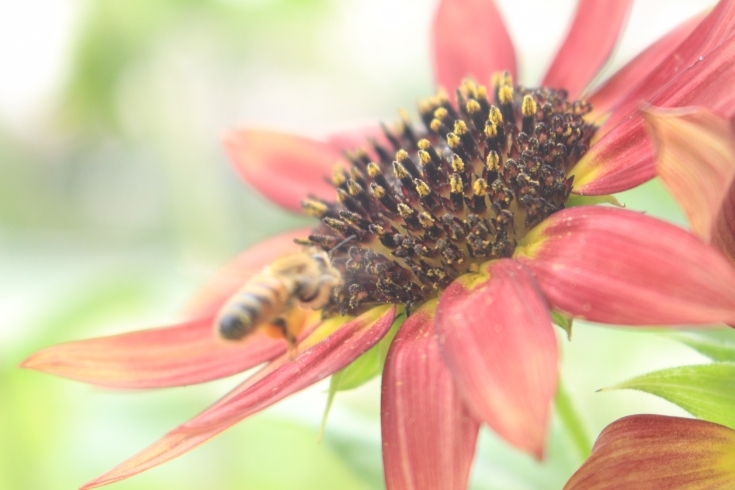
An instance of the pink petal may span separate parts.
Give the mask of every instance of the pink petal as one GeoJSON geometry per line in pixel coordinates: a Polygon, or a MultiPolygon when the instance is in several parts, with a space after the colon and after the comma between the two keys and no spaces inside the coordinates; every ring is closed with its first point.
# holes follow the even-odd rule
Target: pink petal
{"type": "Polygon", "coordinates": [[[591,104],[594,112],[590,119],[595,120],[607,113],[620,102],[640,83],[654,71],[658,65],[671,56],[674,51],[691,33],[704,18],[704,14],[700,14],[686,21],[647,48],[614,74],[601,85],[593,91],[587,99],[591,104]]]}
{"type": "MultiPolygon", "coordinates": [[[[614,193],[631,188],[655,176],[655,156],[653,147],[640,114],[633,114],[596,142],[588,152],[569,173],[575,176],[574,192],[579,194],[598,195],[614,193]]],[[[735,92],[732,88],[732,83],[735,78],[735,35],[726,42],[702,58],[700,62],[685,71],[650,100],[651,105],[659,107],[705,106],[728,118],[735,116],[735,92]]]]}
{"type": "Polygon", "coordinates": [[[513,45],[504,23],[493,1],[489,0],[442,0],[434,19],[432,36],[433,42],[433,58],[435,77],[438,85],[450,91],[459,86],[463,78],[472,77],[480,83],[487,83],[494,72],[508,71],[516,80],[516,63],[513,45]]]}
{"type": "Polygon", "coordinates": [[[217,339],[213,330],[213,316],[162,328],[144,330],[117,335],[55,345],[34,353],[22,363],[21,367],[44,372],[109,388],[135,389],[180,386],[204,382],[236,374],[282,354],[286,351],[286,341],[272,338],[259,331],[242,343],[224,342],[217,339]]]}
{"type": "Polygon", "coordinates": [[[730,258],[731,261],[735,262],[735,184],[730,188],[723,202],[721,210],[714,225],[713,234],[713,244],[730,258]]]}
{"type": "Polygon", "coordinates": [[[510,443],[541,459],[551,403],[556,388],[558,369],[558,350],[547,303],[528,269],[514,260],[502,259],[488,265],[477,278],[467,275],[451,284],[440,297],[436,320],[436,329],[441,349],[462,396],[475,417],[489,425],[510,443]]]}
{"type": "Polygon", "coordinates": [[[254,129],[243,129],[227,134],[224,139],[225,148],[230,160],[241,177],[269,199],[287,209],[294,211],[301,211],[301,201],[310,194],[324,199],[335,200],[335,190],[328,180],[334,164],[342,158],[340,150],[329,143],[274,131],[254,129]]]}
{"type": "Polygon", "coordinates": [[[670,490],[731,490],[735,481],[735,431],[720,425],[699,420],[653,415],[634,415],[617,420],[605,428],[596,441],[590,457],[565,485],[564,490],[647,490],[651,489],[670,490]]]}
{"type": "Polygon", "coordinates": [[[516,252],[516,259],[528,265],[553,307],[577,317],[604,323],[634,325],[704,324],[722,322],[735,322],[735,270],[723,255],[682,229],[639,213],[615,208],[583,206],[560,211],[548,218],[528,235],[516,252]]]}
{"type": "MultiPolygon", "coordinates": [[[[369,311],[361,316],[340,326],[331,335],[309,348],[310,338],[304,341],[304,348],[292,361],[288,353],[284,355],[212,406],[191,420],[170,432],[160,440],[108,472],[83,486],[82,490],[98,487],[128,478],[172,459],[194,448],[243,419],[324,378],[346,366],[378,341],[390,328],[395,316],[395,307],[380,307],[369,311]]],[[[323,333],[318,329],[313,333],[317,337],[323,333]]]]}
{"type": "Polygon", "coordinates": [[[450,372],[444,363],[434,332],[434,311],[436,302],[432,301],[413,313],[402,326],[393,341],[387,357],[383,377],[381,406],[383,458],[387,490],[466,490],[480,424],[469,415],[457,392],[450,372]]]}
{"type": "MultiPolygon", "coordinates": [[[[731,0],[722,0],[674,51],[661,63],[653,69],[647,77],[627,94],[623,101],[615,108],[603,127],[604,132],[618,124],[639,106],[641,102],[648,101],[672,80],[694,65],[730,38],[735,31],[735,2],[731,0]]],[[[654,105],[662,105],[650,102],[654,105]]]]}
{"type": "Polygon", "coordinates": [[[574,20],[566,37],[541,85],[546,87],[566,89],[571,100],[577,99],[584,89],[604,65],[611,54],[627,18],[632,0],[601,1],[597,0],[579,0],[574,20]]]}
{"type": "Polygon", "coordinates": [[[311,232],[311,228],[302,228],[302,229],[286,232],[260,242],[245,251],[235,259],[217,271],[191,299],[183,309],[182,315],[189,318],[194,317],[211,316],[217,313],[222,306],[236,291],[240,289],[249,278],[258,273],[267,265],[274,260],[285,255],[298,252],[302,247],[294,243],[294,239],[307,237],[311,232]]]}
{"type": "Polygon", "coordinates": [[[717,229],[720,222],[727,223],[727,215],[731,210],[735,197],[735,135],[731,123],[704,108],[693,108],[674,110],[663,110],[648,108],[643,115],[652,134],[657,151],[657,173],[686,212],[695,234],[708,244],[716,241],[726,255],[735,261],[735,247],[728,248],[734,241],[735,227],[724,226],[722,230],[717,229]],[[725,232],[724,236],[718,237],[720,231],[725,232]]]}

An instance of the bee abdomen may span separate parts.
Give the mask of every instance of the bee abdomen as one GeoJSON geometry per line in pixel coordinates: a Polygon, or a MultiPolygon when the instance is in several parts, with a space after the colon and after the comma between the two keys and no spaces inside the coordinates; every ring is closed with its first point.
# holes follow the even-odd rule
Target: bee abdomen
{"type": "Polygon", "coordinates": [[[269,277],[261,277],[256,281],[252,281],[225,306],[219,319],[217,327],[220,335],[226,340],[239,340],[250,334],[263,324],[272,320],[283,307],[287,301],[288,295],[284,288],[283,284],[269,277]]]}

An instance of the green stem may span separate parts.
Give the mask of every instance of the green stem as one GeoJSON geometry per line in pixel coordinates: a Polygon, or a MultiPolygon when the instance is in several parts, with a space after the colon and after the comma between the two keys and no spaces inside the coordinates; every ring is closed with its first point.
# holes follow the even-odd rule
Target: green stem
{"type": "Polygon", "coordinates": [[[555,399],[556,410],[563,425],[566,429],[574,446],[583,460],[589,456],[592,447],[588,433],[570,395],[563,385],[560,380],[555,399]]]}

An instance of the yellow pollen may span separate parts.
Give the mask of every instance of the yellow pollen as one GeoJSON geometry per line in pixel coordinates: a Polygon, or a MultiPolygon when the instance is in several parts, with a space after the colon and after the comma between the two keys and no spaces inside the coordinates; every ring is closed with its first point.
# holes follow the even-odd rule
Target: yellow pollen
{"type": "Polygon", "coordinates": [[[400,215],[404,219],[409,217],[415,212],[412,208],[407,205],[403,203],[399,203],[397,207],[400,215]]]}
{"type": "Polygon", "coordinates": [[[462,87],[465,91],[468,94],[474,98],[478,97],[477,96],[477,89],[476,85],[474,81],[470,79],[464,79],[462,83],[462,87]]]}
{"type": "Polygon", "coordinates": [[[477,98],[480,99],[487,99],[487,90],[485,86],[480,84],[477,88],[477,98]]]}
{"type": "Polygon", "coordinates": [[[371,162],[367,164],[367,169],[368,175],[372,178],[374,178],[381,174],[381,172],[380,168],[376,163],[372,162],[371,162]]]}
{"type": "Polygon", "coordinates": [[[448,115],[448,111],[443,107],[438,107],[434,112],[434,117],[440,120],[445,119],[448,115]]]}
{"type": "Polygon", "coordinates": [[[332,177],[332,181],[335,186],[340,186],[346,182],[346,178],[345,173],[343,169],[340,165],[335,165],[333,169],[332,177]]]}
{"type": "Polygon", "coordinates": [[[431,143],[426,139],[422,139],[418,141],[417,145],[420,150],[427,150],[431,145],[431,143]]]}
{"type": "Polygon", "coordinates": [[[503,83],[503,73],[499,72],[494,72],[491,77],[491,85],[496,88],[502,85],[503,83]]]}
{"type": "Polygon", "coordinates": [[[381,199],[385,194],[385,190],[382,186],[378,185],[375,185],[371,187],[371,189],[373,194],[376,198],[381,199]]]}
{"type": "Polygon", "coordinates": [[[489,118],[494,124],[499,126],[503,123],[503,119],[502,114],[499,109],[495,106],[491,106],[489,114],[489,118]]]}
{"type": "Polygon", "coordinates": [[[507,71],[506,70],[503,74],[503,81],[504,85],[512,87],[513,86],[513,82],[512,75],[507,71]]]}
{"type": "Polygon", "coordinates": [[[431,191],[429,187],[426,183],[419,179],[415,179],[414,181],[415,187],[420,197],[426,197],[430,195],[431,191]]]}
{"type": "Polygon", "coordinates": [[[402,179],[408,176],[408,173],[404,166],[400,163],[396,161],[394,163],[393,161],[393,166],[394,174],[395,174],[397,178],[402,179]]]}
{"type": "Polygon", "coordinates": [[[311,199],[305,199],[302,203],[302,207],[306,214],[310,216],[317,217],[322,217],[326,212],[328,208],[324,203],[311,199]]]}
{"type": "Polygon", "coordinates": [[[343,189],[339,188],[336,190],[337,196],[337,198],[338,202],[343,203],[350,199],[348,194],[347,194],[343,189]]]}
{"type": "Polygon", "coordinates": [[[450,177],[450,183],[451,193],[455,194],[463,192],[463,185],[461,177],[456,173],[450,177]]]}
{"type": "Polygon", "coordinates": [[[475,181],[473,185],[473,191],[475,196],[481,196],[485,194],[488,186],[484,179],[480,178],[475,181]]]}
{"type": "Polygon", "coordinates": [[[362,193],[363,192],[363,188],[356,182],[352,180],[348,180],[347,185],[349,193],[352,196],[356,196],[362,193]]]}
{"type": "Polygon", "coordinates": [[[431,215],[426,212],[421,212],[418,217],[420,223],[424,228],[428,228],[434,225],[434,220],[431,216],[431,215]]]}
{"type": "Polygon", "coordinates": [[[426,151],[422,150],[419,150],[418,153],[420,164],[425,166],[431,163],[431,158],[430,154],[426,151]]]}
{"type": "Polygon", "coordinates": [[[454,133],[450,132],[451,133],[448,133],[446,138],[448,144],[450,148],[454,149],[459,148],[460,144],[461,146],[461,141],[459,137],[454,133]]]}
{"type": "Polygon", "coordinates": [[[537,105],[534,99],[529,95],[525,95],[522,102],[522,106],[521,110],[524,117],[528,117],[535,116],[537,111],[537,105]]]}
{"type": "Polygon", "coordinates": [[[430,129],[435,132],[439,132],[442,127],[442,122],[438,119],[433,119],[430,124],[430,129]]]}
{"type": "Polygon", "coordinates": [[[512,103],[513,99],[513,90],[512,86],[506,85],[500,87],[498,94],[498,98],[501,104],[508,104],[512,103]]]}
{"type": "Polygon", "coordinates": [[[454,132],[458,135],[463,135],[467,133],[468,129],[465,122],[462,120],[456,120],[454,126],[454,132]]]}
{"type": "Polygon", "coordinates": [[[442,105],[449,102],[449,97],[447,92],[445,88],[441,87],[439,87],[436,94],[436,98],[439,102],[438,106],[439,105],[442,105]]]}
{"type": "Polygon", "coordinates": [[[409,125],[411,121],[410,116],[407,110],[403,108],[398,109],[399,116],[404,124],[409,125]]]}
{"type": "Polygon", "coordinates": [[[567,126],[562,135],[565,137],[569,137],[572,133],[572,129],[571,126],[567,126]]]}
{"type": "Polygon", "coordinates": [[[403,149],[401,149],[396,152],[395,157],[397,161],[401,162],[409,158],[408,153],[403,149]]]}
{"type": "Polygon", "coordinates": [[[488,121],[486,124],[484,131],[487,138],[495,138],[497,135],[497,125],[492,122],[493,121],[488,121]]]}
{"type": "Polygon", "coordinates": [[[479,103],[476,100],[472,99],[466,103],[466,111],[470,114],[474,114],[480,111],[481,107],[479,103]]]}
{"type": "Polygon", "coordinates": [[[488,155],[486,159],[486,168],[490,171],[495,171],[499,170],[500,158],[497,152],[491,151],[488,155]]]}
{"type": "Polygon", "coordinates": [[[459,173],[463,173],[465,168],[465,165],[463,161],[458,155],[454,154],[452,157],[452,161],[451,164],[453,171],[459,173]]]}

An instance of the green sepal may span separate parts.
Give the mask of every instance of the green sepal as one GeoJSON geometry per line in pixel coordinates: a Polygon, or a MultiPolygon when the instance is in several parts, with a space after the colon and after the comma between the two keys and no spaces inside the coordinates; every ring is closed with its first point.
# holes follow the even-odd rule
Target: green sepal
{"type": "Polygon", "coordinates": [[[709,330],[705,330],[693,332],[683,332],[669,333],[666,337],[682,343],[715,361],[720,361],[735,362],[735,331],[729,327],[725,329],[709,330]]]}
{"type": "Polygon", "coordinates": [[[634,389],[658,396],[677,405],[698,418],[723,425],[735,429],[735,363],[726,362],[691,366],[684,366],[657,371],[633,378],[602,390],[621,389],[634,389]]]}
{"type": "Polygon", "coordinates": [[[571,341],[572,335],[573,317],[567,315],[556,310],[552,310],[551,314],[553,323],[558,326],[567,333],[567,340],[571,341]]]}
{"type": "Polygon", "coordinates": [[[382,372],[390,345],[398,330],[406,318],[405,311],[400,310],[387,334],[375,345],[346,367],[332,375],[328,392],[328,397],[321,423],[318,439],[321,439],[336,392],[349,390],[359,387],[372,379],[382,372]]]}
{"type": "Polygon", "coordinates": [[[610,204],[619,207],[625,207],[614,195],[588,196],[571,194],[567,200],[565,206],[568,208],[589,205],[610,204]]]}

